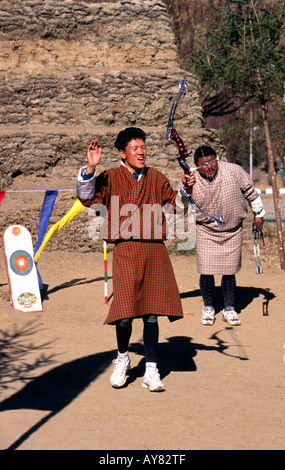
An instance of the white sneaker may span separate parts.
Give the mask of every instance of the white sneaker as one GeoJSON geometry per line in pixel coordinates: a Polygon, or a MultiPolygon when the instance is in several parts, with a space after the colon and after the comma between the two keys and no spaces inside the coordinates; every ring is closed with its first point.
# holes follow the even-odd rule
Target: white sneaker
{"type": "Polygon", "coordinates": [[[213,307],[211,306],[204,306],[202,312],[202,317],[201,321],[203,325],[213,325],[214,323],[215,311],[213,307]]]}
{"type": "Polygon", "coordinates": [[[151,366],[146,368],[146,371],[143,380],[142,387],[148,389],[152,392],[158,392],[165,391],[165,388],[161,380],[160,381],[160,376],[157,368],[151,366]]]}
{"type": "Polygon", "coordinates": [[[110,381],[113,388],[118,388],[123,387],[123,386],[126,382],[126,375],[127,371],[131,368],[131,363],[130,359],[125,360],[118,357],[118,358],[112,361],[115,365],[114,370],[111,376],[110,381]]]}
{"type": "Polygon", "coordinates": [[[238,319],[238,315],[233,307],[231,307],[231,310],[226,310],[224,309],[222,314],[223,318],[224,322],[225,321],[232,326],[237,326],[241,324],[241,322],[239,318],[238,319]]]}

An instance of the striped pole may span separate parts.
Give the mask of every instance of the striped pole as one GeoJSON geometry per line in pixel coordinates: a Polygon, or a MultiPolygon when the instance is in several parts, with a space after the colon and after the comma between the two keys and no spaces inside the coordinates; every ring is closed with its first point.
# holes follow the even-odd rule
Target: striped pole
{"type": "Polygon", "coordinates": [[[105,304],[108,304],[108,287],[107,283],[108,279],[108,275],[107,258],[107,245],[106,241],[103,241],[104,259],[104,277],[105,279],[104,286],[105,304]]]}

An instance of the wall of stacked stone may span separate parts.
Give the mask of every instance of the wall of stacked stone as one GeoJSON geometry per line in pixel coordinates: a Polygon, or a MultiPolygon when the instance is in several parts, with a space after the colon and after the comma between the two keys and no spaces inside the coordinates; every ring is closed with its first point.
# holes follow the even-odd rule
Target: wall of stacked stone
{"type": "MultiPolygon", "coordinates": [[[[82,1],[2,0],[0,6],[0,174],[1,189],[18,189],[19,181],[29,189],[39,185],[46,189],[61,189],[47,186],[54,176],[64,189],[75,187],[75,179],[79,166],[85,162],[87,145],[91,138],[98,137],[103,148],[102,169],[119,164],[114,142],[117,133],[123,128],[129,126],[141,127],[148,133],[148,163],[163,171],[174,185],[181,178],[181,170],[177,163],[177,146],[165,138],[168,114],[180,80],[185,77],[190,83],[190,100],[182,98],[176,113],[175,126],[182,135],[189,150],[193,151],[202,142],[211,143],[223,154],[223,150],[217,132],[204,128],[198,94],[192,75],[180,69],[169,15],[163,0],[82,1]]],[[[32,199],[32,208],[28,207],[27,196],[8,194],[0,207],[1,213],[0,231],[12,223],[20,223],[30,229],[34,240],[37,234],[37,226],[43,195],[35,193],[32,199]]],[[[46,247],[88,250],[95,247],[87,232],[88,216],[85,210],[46,247]]],[[[57,200],[49,226],[64,215],[76,198],[76,194],[64,193],[57,200]]]]}

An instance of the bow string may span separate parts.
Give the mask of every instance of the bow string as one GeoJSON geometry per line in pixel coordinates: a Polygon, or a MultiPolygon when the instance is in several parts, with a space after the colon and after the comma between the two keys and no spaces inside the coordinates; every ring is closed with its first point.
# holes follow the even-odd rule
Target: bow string
{"type": "MultiPolygon", "coordinates": [[[[185,159],[187,157],[192,153],[188,151],[182,139],[179,135],[177,131],[173,126],[175,111],[177,107],[179,101],[182,96],[185,95],[189,87],[189,82],[184,79],[179,82],[179,90],[174,99],[169,114],[166,135],[166,140],[171,140],[176,142],[178,148],[179,156],[177,157],[179,164],[184,171],[185,174],[190,174],[191,170],[198,169],[196,168],[191,169],[185,159]]],[[[192,196],[192,187],[185,186],[187,187],[181,187],[180,191],[182,195],[187,201],[191,205],[195,206],[196,210],[202,214],[215,220],[216,224],[219,226],[225,223],[224,215],[215,215],[209,214],[200,208],[195,202],[192,196]]]]}

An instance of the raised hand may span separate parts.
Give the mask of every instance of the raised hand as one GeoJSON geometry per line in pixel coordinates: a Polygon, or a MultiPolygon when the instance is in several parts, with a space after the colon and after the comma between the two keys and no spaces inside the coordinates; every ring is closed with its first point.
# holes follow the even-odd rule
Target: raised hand
{"type": "Polygon", "coordinates": [[[87,162],[88,160],[87,166],[87,170],[86,168],[87,173],[93,173],[96,167],[100,162],[101,158],[101,154],[102,150],[99,144],[99,143],[98,139],[93,139],[90,143],[87,150],[87,162]]]}

